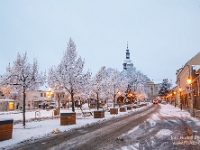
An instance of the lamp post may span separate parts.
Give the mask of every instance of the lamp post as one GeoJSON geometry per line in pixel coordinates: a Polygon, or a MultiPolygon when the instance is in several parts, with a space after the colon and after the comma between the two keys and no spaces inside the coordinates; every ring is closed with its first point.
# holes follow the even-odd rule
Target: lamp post
{"type": "Polygon", "coordinates": [[[176,108],[176,94],[175,96],[176,92],[175,91],[173,92],[174,96],[175,106],[176,108]]]}
{"type": "Polygon", "coordinates": [[[190,108],[190,112],[191,116],[194,116],[194,104],[192,90],[193,92],[192,87],[192,80],[190,74],[190,67],[187,63],[189,74],[189,75],[187,79],[187,82],[189,86],[189,91],[191,102],[190,108]]]}
{"type": "MultiPolygon", "coordinates": [[[[181,92],[182,90],[180,86],[179,87],[179,91],[180,103],[181,111],[182,109],[182,103],[181,96],[181,92]]],[[[179,81],[179,83],[180,83],[180,82],[179,81]]]]}
{"type": "Polygon", "coordinates": [[[121,94],[119,90],[116,92],[115,91],[115,86],[117,85],[114,85],[114,96],[113,94],[114,98],[113,103],[113,108],[115,108],[116,97],[118,93],[119,96],[121,94]]]}

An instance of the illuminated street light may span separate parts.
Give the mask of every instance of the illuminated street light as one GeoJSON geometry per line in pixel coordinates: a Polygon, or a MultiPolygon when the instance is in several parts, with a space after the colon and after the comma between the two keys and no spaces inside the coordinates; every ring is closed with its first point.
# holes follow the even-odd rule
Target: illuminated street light
{"type": "Polygon", "coordinates": [[[51,97],[51,101],[52,100],[52,96],[53,92],[50,88],[46,93],[47,95],[47,97],[51,97]]]}
{"type": "Polygon", "coordinates": [[[191,78],[189,76],[187,79],[187,83],[190,84],[191,84],[191,78]]]}

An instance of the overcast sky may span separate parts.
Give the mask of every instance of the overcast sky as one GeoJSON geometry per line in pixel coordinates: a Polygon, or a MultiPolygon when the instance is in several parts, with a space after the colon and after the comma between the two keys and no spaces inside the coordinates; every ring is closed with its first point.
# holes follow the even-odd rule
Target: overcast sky
{"type": "Polygon", "coordinates": [[[33,0],[0,0],[0,74],[4,74],[9,62],[13,62],[16,58],[18,51],[20,54],[27,52],[29,58],[29,62],[33,62],[33,58],[37,58],[39,63],[39,69],[42,71],[47,70],[53,65],[57,65],[60,61],[67,46],[68,41],[71,36],[77,47],[78,55],[85,59],[85,71],[90,69],[94,75],[102,66],[116,68],[122,72],[122,66],[125,56],[127,41],[128,43],[132,61],[135,67],[155,82],[161,82],[163,78],[171,79],[174,86],[176,78],[175,72],[192,57],[200,51],[200,0],[107,0],[33,0]]]}

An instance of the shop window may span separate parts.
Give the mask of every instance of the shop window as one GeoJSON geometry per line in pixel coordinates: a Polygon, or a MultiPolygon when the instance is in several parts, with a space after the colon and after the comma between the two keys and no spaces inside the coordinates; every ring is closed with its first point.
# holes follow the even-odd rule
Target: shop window
{"type": "Polygon", "coordinates": [[[14,110],[14,102],[9,102],[9,110],[14,110]]]}

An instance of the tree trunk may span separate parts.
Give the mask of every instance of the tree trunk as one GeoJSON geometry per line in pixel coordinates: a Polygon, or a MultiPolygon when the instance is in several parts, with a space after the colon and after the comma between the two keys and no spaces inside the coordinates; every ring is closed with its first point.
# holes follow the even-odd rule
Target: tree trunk
{"type": "Polygon", "coordinates": [[[115,84],[114,87],[114,97],[113,104],[113,108],[115,108],[115,96],[116,98],[115,89],[115,84]]]}
{"type": "Polygon", "coordinates": [[[61,98],[60,93],[58,93],[58,107],[57,112],[59,116],[60,114],[60,96],[61,98]]]}
{"type": "Polygon", "coordinates": [[[99,102],[98,93],[96,93],[97,95],[97,110],[99,110],[99,102]]]}
{"type": "Polygon", "coordinates": [[[25,89],[23,86],[23,125],[25,128],[25,100],[26,96],[25,89]]]}
{"type": "Polygon", "coordinates": [[[113,108],[115,108],[115,102],[116,94],[114,94],[114,99],[113,104],[113,108]]]}
{"type": "Polygon", "coordinates": [[[74,99],[73,94],[74,96],[73,92],[69,93],[71,94],[72,106],[72,112],[75,112],[75,108],[74,105],[75,107],[74,103],[74,99]]]}

